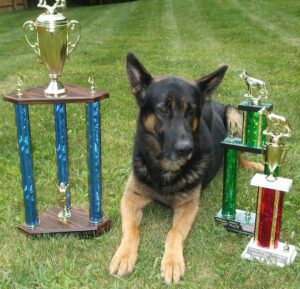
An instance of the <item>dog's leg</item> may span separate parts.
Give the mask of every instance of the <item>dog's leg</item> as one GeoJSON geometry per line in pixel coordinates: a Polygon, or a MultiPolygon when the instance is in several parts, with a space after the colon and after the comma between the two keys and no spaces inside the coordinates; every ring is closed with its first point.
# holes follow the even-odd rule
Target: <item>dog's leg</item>
{"type": "Polygon", "coordinates": [[[183,203],[178,204],[173,206],[174,214],[173,225],[167,236],[165,246],[165,250],[163,258],[161,264],[161,274],[166,284],[174,283],[178,283],[183,276],[185,271],[185,264],[183,254],[183,245],[186,238],[191,228],[197,214],[199,202],[199,198],[200,190],[197,191],[191,199],[183,203]]]}
{"type": "Polygon", "coordinates": [[[264,165],[260,163],[247,160],[246,160],[242,158],[241,154],[239,154],[239,166],[242,168],[248,169],[260,172],[263,172],[264,170],[264,165]]]}
{"type": "Polygon", "coordinates": [[[122,229],[123,236],[120,245],[111,261],[109,268],[110,274],[116,274],[119,276],[125,276],[132,272],[136,261],[137,257],[139,242],[139,231],[138,227],[142,217],[142,208],[152,201],[148,198],[142,195],[143,192],[141,191],[142,187],[140,187],[134,177],[131,175],[129,178],[124,194],[121,201],[121,207],[122,229]]]}

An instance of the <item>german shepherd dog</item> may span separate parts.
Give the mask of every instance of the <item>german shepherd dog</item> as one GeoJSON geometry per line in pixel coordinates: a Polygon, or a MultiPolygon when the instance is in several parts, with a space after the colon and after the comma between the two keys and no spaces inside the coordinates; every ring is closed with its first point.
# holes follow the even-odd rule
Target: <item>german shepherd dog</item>
{"type": "Polygon", "coordinates": [[[196,81],[190,81],[176,77],[154,77],[148,72],[134,55],[129,52],[126,66],[132,93],[136,98],[139,109],[139,113],[133,155],[133,167],[130,175],[121,201],[122,235],[121,243],[110,263],[109,269],[110,273],[120,276],[125,276],[133,271],[138,252],[139,240],[139,226],[142,216],[142,209],[153,200],[158,201],[171,207],[174,212],[173,226],[167,235],[164,254],[161,263],[161,276],[167,284],[178,283],[185,273],[185,264],[183,254],[183,245],[197,214],[201,190],[207,185],[216,174],[223,161],[223,150],[219,143],[226,137],[230,124],[236,124],[241,127],[242,120],[238,112],[232,106],[225,106],[211,100],[211,95],[220,84],[228,67],[224,66],[196,81]]]}

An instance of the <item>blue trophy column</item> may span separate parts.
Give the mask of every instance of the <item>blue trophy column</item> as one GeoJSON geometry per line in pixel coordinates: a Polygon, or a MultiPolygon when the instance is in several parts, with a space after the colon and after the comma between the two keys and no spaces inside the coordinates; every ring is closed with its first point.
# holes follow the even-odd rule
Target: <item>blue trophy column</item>
{"type": "Polygon", "coordinates": [[[90,103],[86,104],[87,122],[88,146],[88,159],[89,181],[89,191],[90,211],[89,216],[90,222],[94,223],[98,223],[102,221],[101,198],[101,139],[101,132],[100,109],[100,101],[90,103]]]}
{"type": "MultiPolygon", "coordinates": [[[[54,112],[55,126],[56,148],[57,169],[58,179],[58,185],[62,184],[69,185],[69,179],[68,156],[68,144],[67,129],[66,108],[66,104],[54,104],[54,112]]],[[[69,186],[66,192],[66,203],[67,209],[71,209],[71,198],[69,186]]]]}
{"type": "Polygon", "coordinates": [[[28,105],[23,105],[15,104],[16,123],[17,127],[18,141],[20,160],[21,171],[22,177],[22,184],[24,197],[25,213],[25,222],[28,227],[36,227],[39,223],[37,210],[36,205],[36,196],[34,180],[33,167],[32,157],[31,150],[31,144],[30,125],[29,116],[28,105]]]}

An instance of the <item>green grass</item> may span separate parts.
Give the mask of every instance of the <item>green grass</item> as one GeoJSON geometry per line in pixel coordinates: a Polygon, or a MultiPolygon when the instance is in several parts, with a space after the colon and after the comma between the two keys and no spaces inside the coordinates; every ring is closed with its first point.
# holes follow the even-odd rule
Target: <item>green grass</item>
{"type": "MultiPolygon", "coordinates": [[[[134,274],[124,279],[108,276],[108,264],[120,241],[121,227],[118,207],[124,186],[130,170],[131,154],[137,111],[134,98],[130,94],[124,68],[125,55],[129,51],[133,51],[153,74],[173,74],[195,79],[225,63],[229,65],[229,70],[222,85],[215,96],[218,101],[237,105],[243,98],[245,85],[237,76],[245,68],[254,76],[267,82],[274,111],[289,118],[294,134],[288,142],[290,147],[286,163],[282,170],[283,175],[295,180],[292,192],[285,196],[283,222],[288,231],[295,231],[296,235],[292,243],[300,247],[300,186],[298,181],[300,176],[299,115],[300,99],[299,50],[300,2],[290,0],[248,1],[147,0],[121,4],[68,9],[65,13],[69,19],[76,19],[82,23],[82,38],[71,59],[66,63],[62,80],[88,87],[87,76],[93,70],[98,88],[109,91],[110,99],[102,102],[103,192],[103,207],[105,215],[113,220],[113,229],[100,238],[89,240],[57,237],[34,240],[26,237],[17,230],[17,225],[24,221],[21,183],[13,106],[1,100],[0,125],[0,288],[164,288],[160,278],[160,262],[163,254],[164,240],[172,221],[171,211],[157,204],[152,204],[146,209],[141,228],[141,242],[139,256],[134,274]]],[[[201,208],[185,247],[187,271],[183,282],[173,288],[283,288],[300,289],[300,256],[292,266],[281,269],[243,260],[239,257],[250,239],[229,233],[214,223],[213,216],[221,207],[222,170],[201,197],[201,208]]],[[[0,94],[5,94],[15,90],[16,79],[19,73],[25,76],[25,89],[49,82],[45,68],[38,65],[34,54],[26,44],[21,31],[22,24],[27,20],[36,18],[41,10],[29,10],[20,12],[0,14],[0,94]]],[[[30,111],[38,207],[40,212],[56,203],[56,172],[52,106],[33,106],[30,111]]],[[[70,179],[73,203],[88,206],[85,124],[85,105],[68,105],[70,167],[70,179]]],[[[246,193],[251,194],[251,209],[255,208],[255,191],[247,185],[253,173],[240,170],[238,208],[245,208],[250,201],[246,193]]]]}

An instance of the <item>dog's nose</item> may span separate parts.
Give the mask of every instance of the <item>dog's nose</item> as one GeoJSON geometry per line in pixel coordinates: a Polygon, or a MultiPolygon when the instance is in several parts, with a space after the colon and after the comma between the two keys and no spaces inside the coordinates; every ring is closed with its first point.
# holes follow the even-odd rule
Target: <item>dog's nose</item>
{"type": "Polygon", "coordinates": [[[193,148],[193,143],[191,141],[187,140],[179,140],[175,145],[175,150],[177,155],[183,157],[183,156],[187,156],[192,152],[193,148]]]}

